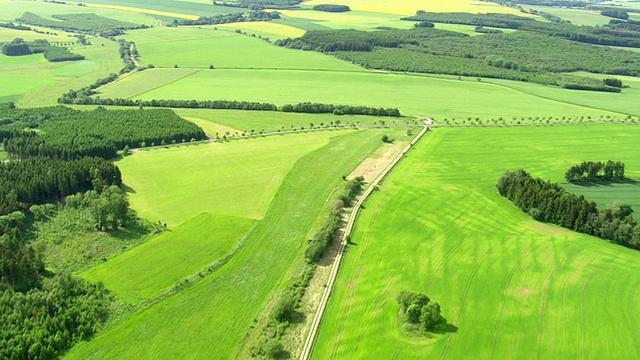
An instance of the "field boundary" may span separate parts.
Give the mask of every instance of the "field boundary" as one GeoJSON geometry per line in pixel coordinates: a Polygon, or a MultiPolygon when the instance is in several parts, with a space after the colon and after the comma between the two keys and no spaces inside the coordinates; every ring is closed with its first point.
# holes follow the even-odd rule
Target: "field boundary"
{"type": "Polygon", "coordinates": [[[404,156],[422,137],[426,133],[433,122],[430,118],[425,118],[425,122],[422,129],[416,136],[387,166],[371,183],[354,206],[341,238],[340,245],[326,286],[306,339],[300,356],[300,360],[305,360],[309,359],[317,336],[319,326],[324,315],[327,303],[333,289],[344,251],[347,244],[347,240],[350,236],[359,211],[363,204],[371,193],[377,189],[378,185],[404,156]]]}

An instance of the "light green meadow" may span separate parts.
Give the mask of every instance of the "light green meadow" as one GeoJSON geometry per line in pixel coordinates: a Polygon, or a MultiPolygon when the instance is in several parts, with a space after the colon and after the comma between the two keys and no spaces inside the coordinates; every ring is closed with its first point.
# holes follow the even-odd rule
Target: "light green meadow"
{"type": "Polygon", "coordinates": [[[588,159],[614,158],[626,162],[629,176],[640,177],[640,149],[635,145],[640,132],[639,125],[610,124],[537,127],[487,128],[436,128],[420,141],[367,202],[357,222],[352,245],[348,247],[322,324],[313,355],[313,359],[443,359],[498,358],[537,359],[602,358],[637,359],[640,345],[638,314],[640,310],[640,276],[631,265],[640,261],[640,252],[588,236],[534,221],[496,193],[495,184],[504,171],[524,168],[533,175],[556,182],[562,181],[566,168],[588,159]],[[424,337],[408,335],[403,329],[396,297],[403,290],[425,292],[441,305],[442,313],[455,330],[424,337]]]}

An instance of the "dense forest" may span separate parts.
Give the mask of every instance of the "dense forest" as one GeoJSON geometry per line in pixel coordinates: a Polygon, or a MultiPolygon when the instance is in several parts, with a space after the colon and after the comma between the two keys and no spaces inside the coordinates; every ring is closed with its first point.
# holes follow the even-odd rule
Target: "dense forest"
{"type": "Polygon", "coordinates": [[[536,220],[555,224],[576,231],[599,237],[631,248],[640,249],[640,226],[632,217],[633,210],[629,205],[617,204],[612,205],[603,210],[598,210],[595,203],[587,200],[583,197],[568,192],[558,185],[532,176],[524,170],[518,170],[505,173],[499,180],[497,186],[499,194],[511,201],[523,211],[527,213],[536,220]]]}
{"type": "Polygon", "coordinates": [[[204,140],[206,136],[201,128],[177,116],[173,111],[164,109],[139,110],[106,110],[102,107],[92,111],[81,111],[62,106],[42,108],[20,109],[5,104],[0,106],[0,138],[3,142],[5,150],[13,157],[22,159],[34,156],[44,156],[71,159],[86,156],[97,156],[109,159],[115,156],[117,151],[127,146],[131,148],[199,140],[204,140]]]}
{"type": "Polygon", "coordinates": [[[607,74],[636,76],[640,74],[640,54],[632,52],[579,43],[526,31],[470,37],[460,33],[422,27],[407,30],[392,29],[374,32],[349,30],[309,31],[300,38],[279,40],[275,44],[286,47],[330,53],[341,59],[359,64],[368,68],[384,70],[486,77],[535,82],[575,89],[620,92],[622,83],[563,74],[567,72],[582,71],[607,74]]]}
{"type": "Polygon", "coordinates": [[[296,8],[296,4],[297,5],[303,1],[301,0],[241,0],[219,1],[213,0],[213,4],[216,6],[222,6],[233,7],[246,8],[257,11],[267,9],[285,9],[296,8]]]}

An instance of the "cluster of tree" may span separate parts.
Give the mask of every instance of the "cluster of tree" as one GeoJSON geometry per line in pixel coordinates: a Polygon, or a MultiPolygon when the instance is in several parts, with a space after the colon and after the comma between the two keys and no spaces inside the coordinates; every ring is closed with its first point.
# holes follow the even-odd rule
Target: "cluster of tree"
{"type": "MultiPolygon", "coordinates": [[[[121,69],[119,73],[122,74],[132,71],[137,67],[133,59],[134,57],[138,57],[139,55],[136,48],[134,43],[123,39],[118,39],[119,49],[119,55],[125,66],[121,69]]],[[[111,74],[108,78],[112,78],[111,74]]]]}
{"type": "Polygon", "coordinates": [[[631,29],[623,29],[616,26],[607,25],[601,26],[577,26],[564,21],[558,21],[558,23],[545,23],[529,18],[508,14],[496,14],[492,13],[484,14],[456,13],[431,13],[424,12],[418,15],[402,18],[408,21],[428,21],[436,23],[446,23],[503,28],[527,31],[562,38],[573,41],[593,44],[629,47],[640,47],[640,33],[631,29]]]}
{"type": "Polygon", "coordinates": [[[422,21],[414,24],[414,27],[419,28],[434,28],[435,26],[435,24],[431,22],[426,21],[422,21]]]}
{"type": "Polygon", "coordinates": [[[601,15],[615,18],[619,19],[626,20],[630,17],[627,11],[616,9],[604,9],[600,11],[601,15]]]}
{"type": "Polygon", "coordinates": [[[329,12],[333,12],[337,13],[342,12],[346,12],[351,11],[349,7],[345,5],[329,4],[320,4],[315,6],[314,5],[313,10],[318,11],[329,12]]]}
{"type": "Polygon", "coordinates": [[[432,331],[436,330],[447,323],[447,321],[442,315],[440,305],[436,302],[432,300],[424,293],[415,293],[408,291],[403,291],[397,296],[397,300],[401,307],[401,312],[404,314],[405,322],[420,326],[421,330],[426,331],[432,331]]]}
{"type": "Polygon", "coordinates": [[[129,204],[126,194],[119,186],[106,184],[100,188],[100,184],[94,181],[96,190],[90,190],[85,193],[79,193],[67,196],[65,200],[65,204],[73,208],[84,208],[89,209],[93,218],[97,230],[106,230],[110,227],[111,229],[116,230],[120,227],[126,227],[131,221],[128,208],[129,204]]]}
{"type": "Polygon", "coordinates": [[[538,6],[553,7],[581,8],[583,8],[589,5],[589,2],[582,0],[482,0],[484,1],[496,3],[505,6],[513,6],[517,4],[532,5],[538,6]]]}
{"type": "Polygon", "coordinates": [[[90,336],[95,333],[108,316],[108,307],[113,298],[101,283],[94,284],[72,277],[68,274],[58,274],[25,292],[15,289],[9,285],[0,283],[0,338],[0,359],[56,359],[62,351],[69,348],[75,343],[90,336]]]}
{"type": "Polygon", "coordinates": [[[631,248],[640,249],[640,226],[632,217],[633,211],[629,205],[615,204],[602,211],[598,211],[595,203],[587,200],[583,197],[568,192],[557,184],[545,181],[539,178],[534,178],[523,169],[511,172],[506,172],[499,180],[497,186],[498,192],[536,220],[552,223],[572,230],[600,237],[631,248]]]}
{"type": "Polygon", "coordinates": [[[474,30],[475,32],[485,34],[499,34],[503,33],[503,31],[498,29],[492,29],[486,28],[482,26],[476,26],[474,30]]]}
{"type": "Polygon", "coordinates": [[[202,140],[206,138],[204,131],[198,126],[183,119],[169,109],[133,110],[108,110],[101,108],[90,111],[83,111],[61,106],[43,108],[17,109],[5,105],[0,107],[0,117],[5,119],[0,127],[0,138],[3,142],[5,150],[12,156],[23,159],[34,156],[44,156],[70,159],[85,156],[97,156],[109,159],[115,156],[118,149],[140,147],[195,140],[202,140]]]}
{"type": "Polygon", "coordinates": [[[576,182],[615,181],[621,181],[625,179],[625,164],[619,161],[608,160],[606,163],[602,162],[585,161],[568,169],[565,175],[565,179],[569,182],[576,182]]]}
{"type": "Polygon", "coordinates": [[[111,36],[119,34],[124,30],[129,29],[136,29],[149,28],[145,25],[138,25],[100,16],[95,14],[70,14],[52,15],[56,20],[47,19],[33,13],[25,12],[16,21],[23,23],[71,32],[79,32],[111,36]]]}
{"type": "Polygon", "coordinates": [[[48,41],[42,39],[38,39],[28,43],[21,38],[17,38],[2,46],[2,53],[8,56],[20,56],[40,53],[44,53],[44,57],[50,62],[70,61],[86,59],[84,56],[72,53],[65,47],[52,46],[48,41]]]}
{"type": "Polygon", "coordinates": [[[279,110],[285,112],[308,113],[332,113],[336,115],[363,115],[380,116],[399,117],[401,112],[396,108],[379,108],[363,106],[333,105],[334,104],[322,104],[306,102],[290,105],[283,105],[279,110]]]}
{"type": "Polygon", "coordinates": [[[21,24],[19,24],[17,25],[11,22],[3,23],[0,22],[0,27],[5,28],[16,30],[29,31],[33,30],[32,29],[31,27],[25,26],[21,24]]]}
{"type": "Polygon", "coordinates": [[[89,157],[84,157],[79,159],[66,161],[54,158],[35,158],[22,161],[16,161],[0,164],[0,215],[6,215],[16,211],[26,211],[33,205],[62,200],[65,196],[86,191],[96,186],[100,189],[105,186],[121,185],[121,175],[119,169],[111,163],[101,158],[89,157]]]}
{"type": "Polygon", "coordinates": [[[378,47],[387,48],[396,48],[402,45],[408,44],[417,45],[422,41],[429,39],[433,39],[437,41],[447,40],[451,37],[465,37],[466,35],[460,33],[422,27],[418,27],[411,30],[403,30],[393,29],[382,31],[372,32],[353,30],[338,30],[308,31],[302,37],[294,39],[289,38],[276,41],[276,45],[290,48],[323,52],[350,51],[370,51],[378,47]]]}
{"type": "Polygon", "coordinates": [[[560,17],[546,12],[533,9],[530,9],[527,13],[540,16],[552,22],[557,23],[570,23],[570,21],[565,20],[560,17]]]}
{"type": "Polygon", "coordinates": [[[195,20],[181,20],[179,21],[175,19],[172,23],[168,24],[168,26],[183,26],[206,25],[212,25],[232,23],[247,22],[269,21],[277,19],[280,19],[280,15],[276,12],[267,12],[260,10],[243,13],[222,14],[209,17],[203,16],[195,20]]]}
{"type": "Polygon", "coordinates": [[[305,255],[309,262],[316,263],[321,259],[327,249],[332,245],[341,220],[341,209],[346,206],[347,207],[351,206],[353,201],[362,189],[363,177],[359,176],[347,183],[342,191],[337,196],[335,206],[330,212],[326,220],[322,226],[309,242],[305,251],[305,255]]]}

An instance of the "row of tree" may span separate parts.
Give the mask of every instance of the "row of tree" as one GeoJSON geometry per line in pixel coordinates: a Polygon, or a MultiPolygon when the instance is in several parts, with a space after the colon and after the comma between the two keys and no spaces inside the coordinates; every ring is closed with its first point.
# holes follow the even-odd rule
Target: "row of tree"
{"type": "Polygon", "coordinates": [[[40,108],[18,109],[10,105],[0,105],[0,116],[3,120],[0,124],[0,137],[6,150],[11,156],[22,159],[35,156],[43,156],[70,159],[86,156],[95,156],[110,158],[116,156],[117,150],[122,149],[126,146],[130,148],[143,147],[153,144],[157,145],[207,139],[204,131],[196,125],[183,119],[169,109],[131,110],[108,110],[101,108],[90,111],[77,110],[62,106],[40,108]]]}
{"type": "Polygon", "coordinates": [[[497,186],[499,194],[511,201],[522,210],[537,220],[552,223],[576,231],[600,237],[631,248],[640,249],[640,226],[632,217],[633,211],[629,205],[614,204],[599,212],[595,203],[587,200],[581,195],[579,196],[568,192],[557,184],[545,181],[539,178],[534,178],[524,170],[506,172],[499,180],[497,186]]]}
{"type": "Polygon", "coordinates": [[[581,182],[585,181],[589,182],[602,181],[621,181],[625,179],[625,164],[619,161],[608,160],[607,162],[601,162],[585,161],[568,169],[565,175],[565,179],[569,182],[581,182]]]}
{"type": "Polygon", "coordinates": [[[397,300],[401,307],[401,311],[404,315],[405,321],[410,324],[419,325],[420,329],[424,331],[433,331],[437,330],[442,326],[446,324],[447,320],[442,315],[440,305],[431,299],[424,293],[416,293],[408,291],[403,291],[397,296],[397,300]]]}
{"type": "Polygon", "coordinates": [[[50,62],[72,61],[85,59],[85,57],[81,55],[71,53],[66,47],[52,46],[47,40],[39,39],[35,40],[32,42],[26,42],[21,38],[17,38],[12,41],[3,45],[2,48],[2,54],[9,56],[21,56],[40,53],[43,53],[45,58],[50,62]]]}
{"type": "Polygon", "coordinates": [[[286,112],[307,113],[311,113],[315,114],[320,113],[332,113],[336,115],[363,115],[378,116],[399,117],[401,112],[396,108],[379,108],[363,106],[336,105],[332,104],[322,104],[316,103],[305,102],[291,105],[284,105],[280,107],[280,111],[286,112]]]}
{"type": "Polygon", "coordinates": [[[221,14],[209,17],[202,16],[195,20],[181,20],[179,21],[176,19],[171,23],[166,26],[173,26],[171,27],[180,26],[189,26],[212,25],[232,23],[248,22],[269,21],[279,19],[281,18],[278,12],[267,12],[258,10],[244,13],[221,14]]]}
{"type": "Polygon", "coordinates": [[[360,176],[348,182],[342,190],[337,196],[335,206],[330,212],[325,222],[309,242],[305,251],[305,255],[309,262],[316,263],[320,260],[326,251],[332,244],[340,225],[342,208],[351,206],[353,201],[362,189],[363,177],[360,176]]]}
{"type": "Polygon", "coordinates": [[[330,4],[318,4],[320,5],[315,5],[312,9],[316,11],[331,12],[339,13],[342,12],[346,12],[350,11],[350,10],[349,6],[344,5],[330,4]]]}

